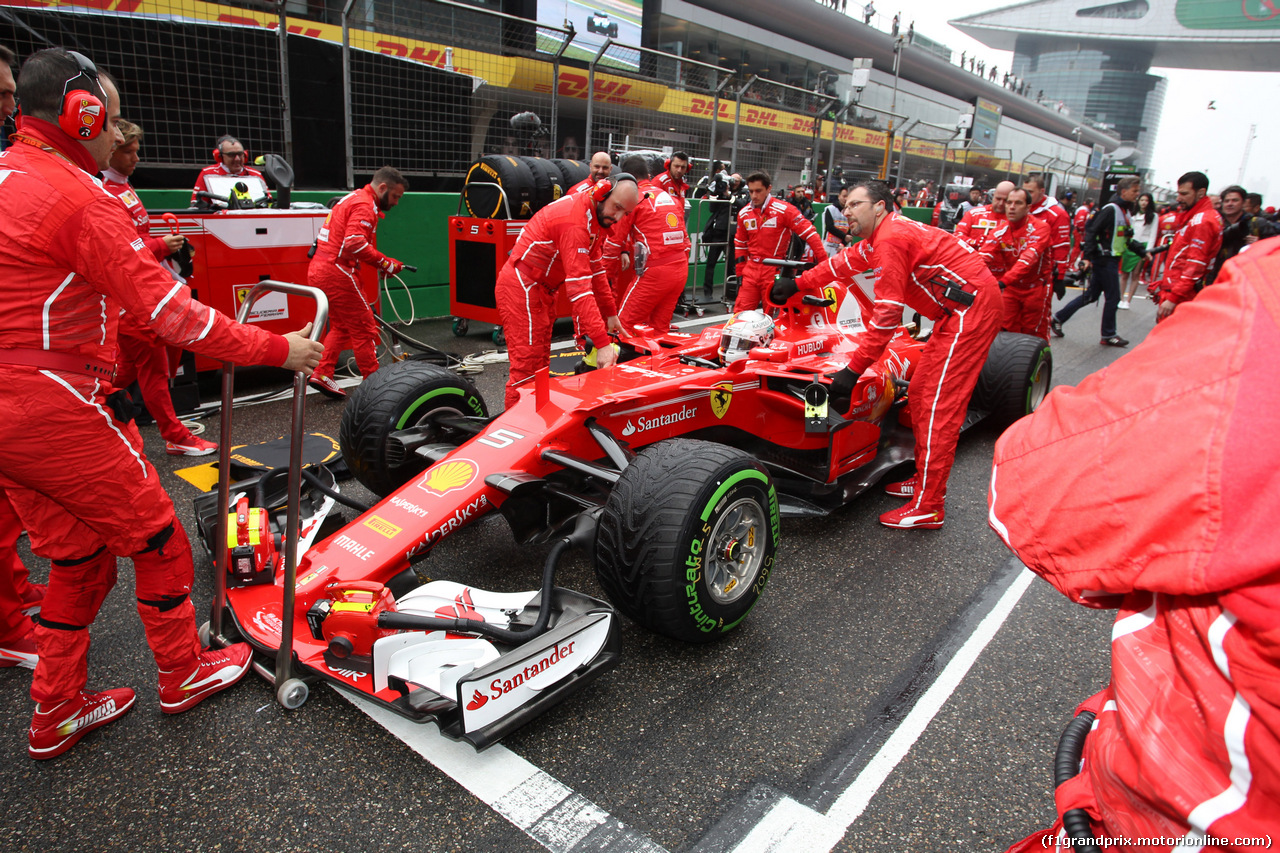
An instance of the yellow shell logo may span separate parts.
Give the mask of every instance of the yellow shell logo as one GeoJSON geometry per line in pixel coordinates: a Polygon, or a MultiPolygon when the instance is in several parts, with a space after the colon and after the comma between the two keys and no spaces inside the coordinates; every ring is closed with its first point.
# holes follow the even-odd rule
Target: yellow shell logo
{"type": "Polygon", "coordinates": [[[666,216],[666,221],[669,227],[677,227],[679,223],[677,216],[673,213],[668,213],[666,216]]]}
{"type": "Polygon", "coordinates": [[[469,460],[451,460],[439,464],[428,470],[419,485],[424,490],[432,494],[443,495],[450,491],[465,487],[474,481],[477,473],[477,466],[469,460]]]}

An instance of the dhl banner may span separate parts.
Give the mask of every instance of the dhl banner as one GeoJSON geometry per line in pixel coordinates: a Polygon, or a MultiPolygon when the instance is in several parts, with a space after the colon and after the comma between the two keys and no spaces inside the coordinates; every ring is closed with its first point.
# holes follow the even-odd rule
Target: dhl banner
{"type": "MultiPolygon", "coordinates": [[[[471,76],[490,86],[550,94],[553,87],[552,62],[522,57],[509,57],[456,47],[449,53],[447,45],[356,29],[349,29],[351,48],[398,57],[471,76]]],[[[279,15],[194,0],[0,0],[0,6],[40,9],[76,8],[109,14],[278,29],[279,15]]],[[[663,85],[597,71],[594,78],[595,102],[648,110],[698,119],[710,119],[717,106],[714,97],[671,89],[663,85]]],[[[816,119],[756,102],[743,101],[739,121],[744,126],[812,139],[816,119]]],[[[289,33],[341,44],[342,27],[286,16],[286,27],[289,33]]],[[[837,142],[883,150],[887,135],[882,131],[841,124],[836,134],[837,142]]],[[[591,83],[586,70],[561,67],[557,95],[585,100],[591,83]]],[[[945,149],[941,144],[912,140],[907,154],[938,160],[963,161],[957,151],[945,149]]],[[[970,151],[968,164],[1004,172],[1012,167],[1008,161],[970,151]]],[[[723,99],[719,103],[719,121],[732,123],[735,118],[735,101],[723,99]]],[[[833,123],[822,119],[819,138],[830,141],[833,123]]],[[[894,150],[901,152],[903,139],[894,139],[894,150]]]]}

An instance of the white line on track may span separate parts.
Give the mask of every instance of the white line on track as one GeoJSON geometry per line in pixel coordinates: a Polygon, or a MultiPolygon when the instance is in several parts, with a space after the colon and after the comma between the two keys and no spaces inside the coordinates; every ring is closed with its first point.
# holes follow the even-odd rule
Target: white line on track
{"type": "Polygon", "coordinates": [[[452,779],[552,853],[594,852],[608,853],[666,853],[665,849],[644,837],[534,765],[499,744],[479,753],[467,743],[451,741],[440,735],[434,724],[418,724],[348,692],[336,691],[452,779]]]}
{"type": "Polygon", "coordinates": [[[786,797],[774,804],[733,849],[733,853],[767,853],[772,850],[793,853],[828,853],[863,813],[879,789],[917,741],[1004,623],[1036,576],[1025,568],[1014,577],[1010,585],[880,749],[825,813],[820,813],[786,797]]]}

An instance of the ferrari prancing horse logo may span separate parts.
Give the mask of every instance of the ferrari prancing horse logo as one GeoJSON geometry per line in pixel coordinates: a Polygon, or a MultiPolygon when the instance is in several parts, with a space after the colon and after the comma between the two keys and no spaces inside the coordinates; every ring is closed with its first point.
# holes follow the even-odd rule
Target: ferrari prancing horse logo
{"type": "Polygon", "coordinates": [[[731,403],[733,388],[732,382],[726,381],[713,386],[710,392],[710,399],[711,409],[717,418],[723,418],[731,403]]]}

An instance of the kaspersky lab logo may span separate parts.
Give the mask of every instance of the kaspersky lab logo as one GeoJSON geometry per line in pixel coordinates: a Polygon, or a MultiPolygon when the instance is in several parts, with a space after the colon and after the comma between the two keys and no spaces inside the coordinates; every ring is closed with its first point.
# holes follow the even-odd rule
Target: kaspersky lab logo
{"type": "Polygon", "coordinates": [[[638,417],[634,423],[630,419],[620,433],[624,436],[628,436],[651,429],[666,426],[693,418],[698,415],[698,408],[694,406],[682,406],[679,411],[651,418],[638,417]]]}

